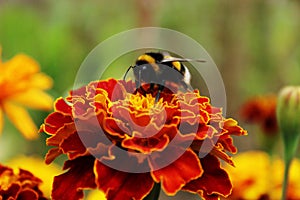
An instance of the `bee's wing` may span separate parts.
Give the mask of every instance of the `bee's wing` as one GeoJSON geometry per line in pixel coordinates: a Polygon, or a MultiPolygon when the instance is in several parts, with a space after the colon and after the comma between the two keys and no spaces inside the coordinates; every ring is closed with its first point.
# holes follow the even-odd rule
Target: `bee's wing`
{"type": "Polygon", "coordinates": [[[206,60],[202,59],[190,59],[182,58],[170,57],[166,57],[168,58],[164,58],[161,62],[162,63],[178,61],[179,62],[193,62],[191,61],[198,62],[206,62],[206,60]]]}

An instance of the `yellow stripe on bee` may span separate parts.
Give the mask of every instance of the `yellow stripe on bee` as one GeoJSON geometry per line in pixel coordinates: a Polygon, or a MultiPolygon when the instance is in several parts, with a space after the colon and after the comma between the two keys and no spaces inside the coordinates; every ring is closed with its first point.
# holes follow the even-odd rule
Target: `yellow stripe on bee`
{"type": "Polygon", "coordinates": [[[137,60],[140,61],[145,61],[149,63],[150,65],[151,63],[151,65],[156,72],[159,71],[159,67],[156,63],[156,60],[152,57],[146,54],[139,56],[137,60]]]}
{"type": "Polygon", "coordinates": [[[155,63],[155,59],[152,57],[148,55],[144,54],[144,55],[139,56],[137,60],[141,61],[141,60],[145,61],[149,63],[155,63]]]}
{"type": "Polygon", "coordinates": [[[173,64],[172,65],[180,72],[181,70],[181,63],[179,61],[175,61],[171,63],[173,64]]]}

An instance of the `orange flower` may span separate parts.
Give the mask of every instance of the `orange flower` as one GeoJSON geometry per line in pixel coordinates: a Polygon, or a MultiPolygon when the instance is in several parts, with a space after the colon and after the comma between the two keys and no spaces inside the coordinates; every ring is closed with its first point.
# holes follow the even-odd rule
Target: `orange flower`
{"type": "Polygon", "coordinates": [[[264,95],[266,96],[261,96],[250,99],[242,106],[241,110],[241,114],[244,120],[245,120],[250,123],[252,123],[259,124],[262,129],[264,133],[268,134],[273,135],[278,133],[278,126],[276,118],[276,105],[277,99],[275,95],[264,95]]]}
{"type": "Polygon", "coordinates": [[[53,164],[50,166],[45,164],[43,159],[39,157],[33,156],[28,156],[20,155],[18,156],[13,158],[5,162],[4,164],[8,166],[14,170],[15,171],[19,170],[19,168],[30,171],[35,176],[42,180],[42,182],[39,186],[39,188],[43,193],[45,197],[50,198],[52,186],[53,179],[55,175],[58,175],[61,171],[59,166],[55,164],[53,164]]]}
{"type": "Polygon", "coordinates": [[[39,188],[39,186],[42,182],[41,180],[33,175],[28,171],[26,170],[20,169],[18,174],[15,174],[11,168],[7,167],[4,166],[0,164],[0,199],[3,200],[7,199],[12,200],[22,199],[23,200],[44,200],[48,199],[44,197],[43,194],[39,188]]]}
{"type": "Polygon", "coordinates": [[[4,112],[20,132],[28,139],[35,139],[38,135],[36,126],[27,112],[23,107],[24,106],[35,109],[50,110],[52,106],[53,99],[42,90],[49,89],[52,85],[52,80],[46,75],[40,72],[38,63],[28,56],[21,54],[17,55],[7,62],[1,62],[1,47],[0,49],[0,118],[0,133],[2,132],[3,124],[3,114],[4,112]]]}
{"type": "MultiPolygon", "coordinates": [[[[237,164],[236,168],[226,167],[226,169],[230,175],[233,185],[233,191],[231,195],[227,199],[233,200],[240,199],[250,200],[273,199],[280,199],[282,190],[282,186],[284,170],[284,166],[282,160],[275,158],[271,159],[267,153],[260,151],[249,151],[247,152],[240,153],[234,158],[237,164]]],[[[299,183],[300,176],[299,172],[300,168],[300,163],[298,159],[294,159],[292,164],[290,173],[289,186],[287,196],[287,200],[291,200],[300,199],[300,181],[299,183]]]]}
{"type": "Polygon", "coordinates": [[[46,156],[46,163],[51,163],[58,155],[67,154],[68,159],[65,163],[64,168],[67,172],[54,178],[52,199],[79,199],[83,197],[83,189],[98,188],[104,192],[108,200],[142,199],[149,194],[155,183],[160,183],[166,195],[175,195],[180,189],[193,193],[197,193],[205,199],[216,199],[220,196],[228,196],[232,188],[230,180],[225,170],[221,168],[219,158],[233,165],[231,158],[226,152],[236,153],[237,149],[233,144],[232,135],[245,135],[246,131],[237,125],[236,121],[232,119],[225,119],[222,115],[221,109],[211,106],[207,97],[201,97],[198,91],[181,94],[174,94],[167,90],[162,91],[159,101],[155,103],[155,95],[148,94],[144,96],[139,93],[134,93],[135,88],[133,83],[110,79],[106,81],[95,81],[77,90],[72,91],[66,99],[58,98],[55,103],[55,111],[48,116],[40,130],[50,135],[47,141],[47,145],[54,146],[46,156]]]}

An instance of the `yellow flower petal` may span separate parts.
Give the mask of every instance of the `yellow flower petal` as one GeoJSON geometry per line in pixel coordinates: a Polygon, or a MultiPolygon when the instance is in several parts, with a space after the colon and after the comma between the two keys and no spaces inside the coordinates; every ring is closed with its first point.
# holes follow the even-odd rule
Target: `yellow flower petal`
{"type": "Polygon", "coordinates": [[[270,168],[270,161],[268,156],[266,153],[259,151],[248,151],[250,152],[240,153],[234,159],[236,166],[235,168],[229,167],[226,168],[232,179],[233,185],[233,189],[234,195],[238,195],[238,197],[242,197],[245,199],[259,199],[261,194],[267,194],[270,184],[270,174],[268,173],[270,168]]]}
{"type": "Polygon", "coordinates": [[[30,82],[31,87],[33,87],[41,89],[50,89],[52,87],[53,83],[52,79],[50,77],[43,73],[39,73],[37,74],[36,74],[32,76],[30,81],[31,83],[30,82]]]}
{"type": "MultiPolygon", "coordinates": [[[[258,199],[262,196],[266,196],[270,199],[277,199],[281,196],[282,190],[282,184],[284,169],[284,165],[282,160],[275,156],[271,159],[265,152],[259,151],[249,151],[247,152],[239,153],[234,159],[236,163],[236,168],[225,166],[233,182],[233,192],[229,199],[258,199]]],[[[299,160],[295,158],[292,163],[290,171],[289,187],[288,192],[288,199],[300,199],[300,181],[299,183],[300,176],[299,172],[300,166],[299,160]]]]}
{"type": "Polygon", "coordinates": [[[88,195],[86,200],[93,200],[97,199],[98,200],[106,200],[106,198],[104,192],[103,192],[99,190],[94,190],[88,193],[90,194],[88,195]]]}
{"type": "Polygon", "coordinates": [[[21,77],[25,77],[29,75],[34,74],[40,71],[40,68],[38,63],[33,59],[23,54],[18,54],[8,61],[3,63],[3,67],[10,69],[5,71],[7,76],[9,77],[13,77],[15,79],[21,77]]]}
{"type": "Polygon", "coordinates": [[[60,174],[61,172],[60,167],[58,166],[53,163],[50,165],[45,164],[43,158],[33,157],[18,156],[11,160],[10,160],[6,163],[5,164],[17,171],[20,168],[27,170],[33,173],[36,177],[40,178],[43,182],[40,187],[45,196],[49,198],[51,194],[52,184],[54,176],[60,174]]]}
{"type": "Polygon", "coordinates": [[[22,93],[17,94],[11,97],[10,99],[14,101],[24,105],[31,108],[36,109],[47,110],[51,110],[53,105],[53,99],[51,96],[44,92],[40,90],[36,89],[30,89],[32,90],[25,91],[22,93]]]}
{"type": "Polygon", "coordinates": [[[33,139],[37,138],[38,134],[38,131],[36,125],[35,125],[27,111],[23,108],[12,103],[4,102],[3,105],[4,110],[8,117],[18,130],[28,139],[33,139]]]}

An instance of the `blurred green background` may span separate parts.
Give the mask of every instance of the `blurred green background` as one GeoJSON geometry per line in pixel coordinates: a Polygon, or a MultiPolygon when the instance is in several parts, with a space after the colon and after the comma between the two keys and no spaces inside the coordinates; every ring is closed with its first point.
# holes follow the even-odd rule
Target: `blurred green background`
{"type": "MultiPolygon", "coordinates": [[[[270,93],[277,93],[282,86],[289,84],[300,84],[300,0],[242,0],[238,1],[218,0],[208,0],[204,1],[194,0],[187,1],[175,0],[171,1],[155,0],[130,0],[126,1],[88,0],[84,1],[68,0],[56,1],[44,0],[40,1],[32,0],[0,0],[0,44],[2,48],[2,57],[4,61],[21,52],[25,53],[38,61],[43,71],[52,77],[54,81],[54,86],[50,92],[54,97],[65,96],[72,87],[76,73],[84,59],[93,48],[102,41],[122,31],[138,27],[151,26],[157,26],[171,29],[182,32],[199,42],[209,53],[217,65],[222,75],[226,90],[227,98],[227,116],[239,119],[239,108],[245,100],[252,96],[270,93]]],[[[48,149],[44,146],[46,135],[42,134],[38,141],[26,141],[6,119],[5,129],[0,139],[0,161],[10,158],[18,154],[37,154],[43,157],[48,149]]],[[[240,122],[242,126],[249,130],[249,137],[239,138],[236,142],[242,150],[258,148],[257,139],[252,127],[240,122]]],[[[130,57],[118,68],[111,72],[120,77],[135,60],[130,57]]],[[[34,111],[30,111],[37,125],[41,124],[48,113],[34,111]]]]}

